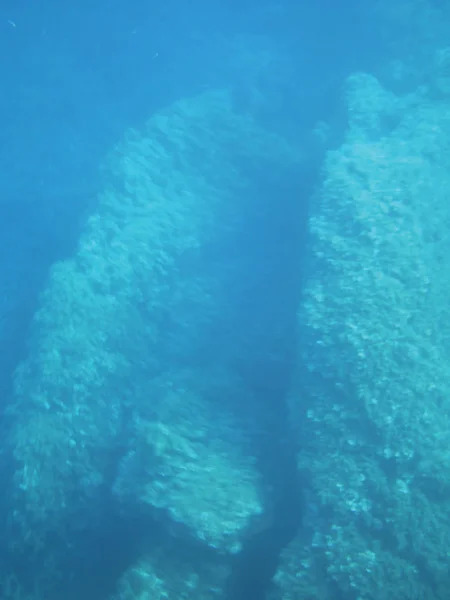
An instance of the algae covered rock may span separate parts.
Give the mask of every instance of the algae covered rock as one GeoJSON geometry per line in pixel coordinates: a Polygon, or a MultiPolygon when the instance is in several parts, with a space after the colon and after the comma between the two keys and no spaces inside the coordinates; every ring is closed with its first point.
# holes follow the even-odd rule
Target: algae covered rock
{"type": "MultiPolygon", "coordinates": [[[[327,155],[321,183],[313,202],[310,220],[311,241],[309,274],[298,316],[300,331],[299,367],[290,400],[292,422],[298,436],[298,466],[309,483],[303,528],[297,539],[286,549],[276,580],[280,587],[273,597],[294,598],[299,589],[305,597],[334,598],[337,590],[348,598],[380,599],[447,598],[449,581],[448,552],[450,541],[449,503],[450,448],[450,328],[450,251],[448,190],[450,186],[450,123],[447,104],[433,101],[421,92],[418,96],[396,99],[393,104],[402,108],[400,120],[388,130],[371,128],[371,136],[354,124],[352,112],[347,136],[341,147],[327,155]]],[[[367,95],[366,79],[360,77],[360,90],[351,80],[352,96],[367,95]]],[[[371,104],[364,100],[358,104],[375,114],[371,104]]],[[[377,90],[376,101],[390,96],[377,90]]]]}
{"type": "Polygon", "coordinates": [[[223,553],[237,553],[248,531],[264,510],[264,491],[256,465],[251,442],[251,422],[244,432],[243,423],[231,409],[233,402],[251,402],[248,392],[238,380],[229,373],[221,371],[207,374],[195,371],[189,371],[175,376],[158,378],[150,384],[146,393],[152,404],[141,408],[133,426],[133,434],[128,451],[121,461],[114,489],[118,501],[131,513],[146,510],[158,518],[168,516],[173,523],[172,533],[182,539],[189,536],[223,553]]]}
{"type": "MultiPolygon", "coordinates": [[[[251,442],[253,426],[244,407],[254,399],[227,363],[245,336],[212,345],[216,331],[228,331],[231,311],[225,295],[236,254],[217,256],[249,216],[249,207],[260,205],[261,181],[255,174],[265,173],[271,186],[294,168],[297,158],[287,143],[261,129],[248,115],[235,115],[228,92],[213,91],[179,102],[152,117],[141,131],[129,131],[103,164],[103,186],[92,214],[88,217],[74,256],[53,266],[32,325],[27,355],[17,369],[8,415],[10,429],[4,456],[9,456],[11,478],[4,500],[9,509],[10,549],[53,563],[55,572],[66,553],[76,553],[86,534],[106,529],[117,519],[134,519],[134,510],[148,514],[164,524],[166,535],[226,556],[238,551],[248,530],[264,511],[264,495],[251,442]]],[[[53,580],[44,569],[38,580],[53,580]]]]}

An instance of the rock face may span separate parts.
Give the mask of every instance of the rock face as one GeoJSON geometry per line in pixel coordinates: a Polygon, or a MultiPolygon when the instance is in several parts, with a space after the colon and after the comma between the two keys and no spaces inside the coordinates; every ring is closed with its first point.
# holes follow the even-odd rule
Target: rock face
{"type": "MultiPolygon", "coordinates": [[[[117,597],[205,597],[221,595],[230,560],[267,508],[265,498],[267,491],[257,466],[253,437],[259,429],[259,417],[249,409],[258,403],[253,391],[232,368],[230,361],[246,338],[240,332],[230,336],[227,325],[233,317],[227,286],[238,255],[231,243],[254,208],[264,205],[261,178],[254,178],[253,169],[265,169],[268,185],[284,181],[295,165],[296,155],[276,136],[262,131],[249,117],[235,115],[227,92],[212,92],[180,102],[152,118],[142,132],[131,131],[110,156],[105,167],[105,185],[95,212],[89,217],[74,257],[54,266],[33,322],[28,355],[17,370],[9,415],[9,433],[4,455],[14,467],[4,502],[8,508],[10,551],[27,554],[42,573],[30,575],[51,598],[48,579],[59,580],[61,556],[81,551],[88,532],[105,532],[120,523],[146,522],[147,531],[137,532],[142,553],[124,569],[117,597]],[[151,543],[163,530],[163,543],[151,543]]],[[[2,597],[8,598],[9,578],[2,588],[2,597]]]]}
{"type": "MultiPolygon", "coordinates": [[[[311,207],[309,272],[299,313],[299,367],[290,398],[291,421],[298,440],[298,467],[304,476],[306,491],[302,531],[283,553],[272,598],[320,598],[324,600],[340,597],[369,600],[426,598],[444,600],[449,590],[448,550],[450,543],[450,398],[450,304],[450,202],[450,124],[448,101],[434,95],[432,86],[408,97],[394,97],[372,77],[362,74],[351,77],[347,87],[349,122],[345,140],[337,150],[328,153],[320,185],[311,207]]],[[[444,87],[445,72],[438,73],[440,90],[444,87]]]]}

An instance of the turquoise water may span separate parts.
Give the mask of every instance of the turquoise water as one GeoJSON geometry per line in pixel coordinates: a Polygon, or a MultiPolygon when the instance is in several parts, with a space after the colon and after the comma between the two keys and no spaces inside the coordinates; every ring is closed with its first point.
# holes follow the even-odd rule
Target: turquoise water
{"type": "Polygon", "coordinates": [[[0,9],[1,76],[0,225],[0,598],[19,600],[191,600],[444,600],[448,599],[449,461],[448,224],[450,62],[446,28],[450,7],[444,2],[226,1],[111,1],[43,2],[5,2],[0,9]]]}

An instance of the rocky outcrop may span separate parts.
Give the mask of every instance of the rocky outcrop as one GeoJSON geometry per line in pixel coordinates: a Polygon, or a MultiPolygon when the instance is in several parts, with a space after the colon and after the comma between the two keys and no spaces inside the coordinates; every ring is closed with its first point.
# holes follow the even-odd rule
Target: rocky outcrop
{"type": "Polygon", "coordinates": [[[370,600],[428,598],[443,600],[449,596],[448,549],[450,543],[449,488],[450,406],[450,338],[449,333],[450,251],[448,190],[450,186],[450,120],[448,114],[448,97],[437,99],[431,87],[401,98],[385,90],[371,75],[352,75],[347,85],[348,129],[343,145],[327,154],[320,185],[313,202],[310,220],[310,258],[307,282],[299,312],[299,367],[290,398],[291,421],[297,436],[298,467],[305,482],[305,512],[301,532],[283,553],[273,599],[318,598],[325,600],[340,597],[370,600]]]}
{"type": "MultiPolygon", "coordinates": [[[[227,325],[234,316],[228,293],[231,271],[235,275],[237,252],[232,243],[254,208],[263,206],[262,180],[254,178],[254,170],[265,173],[268,186],[286,179],[297,159],[291,148],[274,135],[262,131],[250,117],[235,115],[227,92],[209,92],[197,98],[185,100],[152,117],[142,132],[131,131],[111,154],[104,168],[104,189],[93,214],[89,217],[73,258],[55,264],[34,319],[27,356],[16,372],[13,398],[9,408],[9,435],[6,450],[14,469],[5,501],[9,507],[9,538],[12,551],[31,555],[40,572],[30,576],[42,582],[61,574],[60,562],[79,553],[88,536],[140,518],[148,525],[137,533],[142,554],[132,561],[119,586],[122,599],[137,584],[142,598],[155,591],[149,582],[155,580],[170,598],[180,597],[176,587],[160,573],[174,573],[177,556],[192,545],[191,572],[182,576],[193,598],[212,585],[201,580],[194,556],[209,555],[215,571],[227,572],[230,557],[239,550],[250,529],[256,525],[267,509],[265,484],[257,467],[253,436],[260,429],[259,416],[251,412],[257,401],[253,391],[234,370],[231,359],[248,340],[242,331],[230,337],[227,325]],[[148,541],[162,529],[164,541],[155,548],[148,541]],[[166,547],[172,561],[163,564],[166,547]]],[[[216,585],[219,594],[223,577],[216,585]]]]}

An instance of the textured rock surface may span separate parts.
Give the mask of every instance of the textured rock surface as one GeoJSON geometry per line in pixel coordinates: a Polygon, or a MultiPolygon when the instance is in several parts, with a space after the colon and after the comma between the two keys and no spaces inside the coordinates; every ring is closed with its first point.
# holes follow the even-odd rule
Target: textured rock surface
{"type": "Polygon", "coordinates": [[[351,78],[348,88],[349,126],[343,146],[328,155],[310,219],[311,243],[310,274],[299,313],[301,366],[291,395],[291,417],[299,439],[298,464],[308,484],[304,525],[298,538],[285,550],[276,580],[278,589],[273,598],[334,598],[338,595],[366,600],[427,598],[443,599],[449,595],[448,550],[450,543],[449,499],[450,449],[450,340],[448,299],[450,292],[450,205],[447,198],[450,185],[450,122],[447,103],[430,99],[425,89],[413,96],[398,99],[383,90],[372,77],[361,75],[351,78]]]}
{"type": "MultiPolygon", "coordinates": [[[[263,132],[249,117],[235,115],[227,92],[211,92],[176,104],[151,118],[143,132],[131,131],[115,149],[105,166],[105,185],[95,212],[89,217],[74,257],[54,266],[33,322],[28,355],[16,372],[13,402],[9,408],[10,430],[7,449],[16,468],[8,489],[10,540],[16,550],[54,555],[76,546],[84,531],[108,529],[108,519],[134,519],[136,514],[145,514],[166,527],[166,536],[222,556],[238,551],[247,532],[264,510],[264,494],[251,445],[252,430],[258,419],[249,420],[247,406],[254,404],[253,394],[226,365],[229,354],[238,351],[239,335],[210,352],[214,331],[225,330],[230,311],[222,295],[228,281],[227,257],[220,262],[221,269],[215,272],[214,245],[230,239],[247,215],[248,205],[261,203],[260,179],[255,180],[253,170],[265,169],[269,182],[284,181],[285,169],[291,170],[296,159],[290,148],[274,135],[263,132]]],[[[151,551],[147,563],[154,564],[151,551]]]]}
{"type": "Polygon", "coordinates": [[[263,492],[249,441],[251,434],[250,426],[244,430],[243,425],[230,409],[230,398],[234,397],[233,402],[251,403],[248,391],[229,373],[220,371],[213,373],[192,370],[186,373],[178,373],[171,377],[164,376],[153,381],[146,389],[147,397],[152,400],[148,407],[142,407],[133,427],[134,435],[129,444],[129,450],[121,461],[114,487],[115,496],[130,514],[147,509],[152,514],[168,514],[172,523],[173,535],[182,538],[191,537],[222,553],[237,552],[246,531],[263,511],[263,492]]]}

